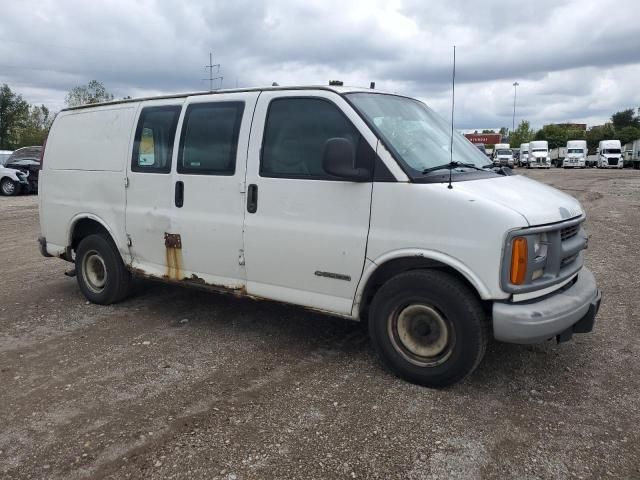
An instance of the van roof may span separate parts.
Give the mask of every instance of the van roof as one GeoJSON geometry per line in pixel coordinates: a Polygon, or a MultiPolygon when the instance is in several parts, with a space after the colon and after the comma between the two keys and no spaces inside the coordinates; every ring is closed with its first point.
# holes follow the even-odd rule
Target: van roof
{"type": "Polygon", "coordinates": [[[64,108],[61,111],[77,110],[117,104],[135,103],[143,101],[182,98],[194,96],[246,92],[269,91],[296,90],[322,90],[331,91],[339,94],[359,92],[371,92],[389,94],[403,96],[391,92],[361,87],[314,85],[308,86],[273,86],[246,88],[223,89],[212,91],[204,91],[183,93],[145,97],[126,99],[77,106],[64,108]]]}

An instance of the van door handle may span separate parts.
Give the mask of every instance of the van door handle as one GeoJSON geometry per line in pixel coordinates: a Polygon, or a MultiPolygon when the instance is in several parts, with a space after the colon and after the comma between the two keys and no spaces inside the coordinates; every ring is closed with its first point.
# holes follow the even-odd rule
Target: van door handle
{"type": "Polygon", "coordinates": [[[177,181],[175,187],[175,206],[179,208],[183,207],[184,199],[184,185],[183,181],[177,181]]]}
{"type": "Polygon", "coordinates": [[[258,186],[255,184],[250,184],[248,188],[247,199],[247,211],[250,213],[254,213],[257,211],[258,197],[258,186]]]}

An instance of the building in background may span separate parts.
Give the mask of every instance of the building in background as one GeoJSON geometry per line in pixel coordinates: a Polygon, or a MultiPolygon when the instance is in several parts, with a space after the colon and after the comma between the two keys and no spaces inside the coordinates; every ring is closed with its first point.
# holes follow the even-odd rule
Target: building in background
{"type": "Polygon", "coordinates": [[[497,143],[501,143],[502,137],[499,133],[492,134],[474,133],[465,133],[464,136],[474,144],[494,145],[497,143]]]}

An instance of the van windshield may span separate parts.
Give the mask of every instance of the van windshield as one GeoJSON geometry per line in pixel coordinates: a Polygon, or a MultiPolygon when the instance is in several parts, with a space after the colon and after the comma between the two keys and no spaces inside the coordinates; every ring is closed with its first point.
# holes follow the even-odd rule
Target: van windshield
{"type": "Polygon", "coordinates": [[[568,148],[567,153],[578,154],[584,153],[582,149],[569,149],[568,148]]]}
{"type": "Polygon", "coordinates": [[[547,149],[541,148],[535,148],[531,151],[534,152],[547,152],[547,149]]]}
{"type": "Polygon", "coordinates": [[[603,152],[605,154],[619,154],[621,153],[621,149],[604,149],[603,152]]]}
{"type": "Polygon", "coordinates": [[[509,149],[498,149],[497,151],[497,155],[512,155],[512,151],[509,149]]]}
{"type": "MultiPolygon", "coordinates": [[[[410,170],[410,174],[420,177],[425,170],[450,163],[451,127],[423,103],[414,99],[392,95],[373,93],[354,93],[346,95],[356,108],[369,122],[380,136],[394,151],[396,157],[410,170]]],[[[453,161],[481,168],[489,166],[485,155],[461,134],[453,132],[453,161]]]]}

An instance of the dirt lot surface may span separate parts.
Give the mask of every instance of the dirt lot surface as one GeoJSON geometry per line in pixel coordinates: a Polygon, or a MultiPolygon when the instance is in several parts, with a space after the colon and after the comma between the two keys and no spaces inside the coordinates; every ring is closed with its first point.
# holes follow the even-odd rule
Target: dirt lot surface
{"type": "Polygon", "coordinates": [[[592,237],[586,259],[604,293],[596,330],[559,346],[551,342],[529,347],[492,343],[480,368],[466,382],[446,390],[429,390],[406,383],[386,372],[374,358],[366,330],[359,324],[313,314],[297,308],[218,295],[145,281],[138,282],[130,300],[107,308],[86,303],[73,279],[62,276],[69,263],[39,256],[36,241],[39,230],[36,197],[0,198],[0,241],[3,273],[0,288],[0,478],[200,478],[204,479],[295,478],[640,478],[640,171],[565,170],[525,172],[580,198],[588,213],[587,228],[592,237]]]}

